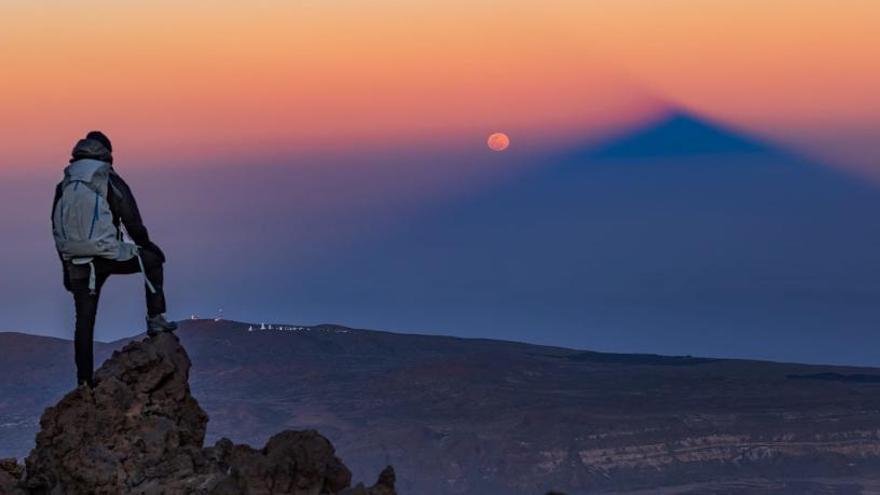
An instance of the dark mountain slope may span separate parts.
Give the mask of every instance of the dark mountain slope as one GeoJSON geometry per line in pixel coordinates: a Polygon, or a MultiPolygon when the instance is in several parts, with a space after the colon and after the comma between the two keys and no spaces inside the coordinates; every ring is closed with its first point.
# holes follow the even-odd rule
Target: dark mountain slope
{"type": "MultiPolygon", "coordinates": [[[[72,342],[61,339],[17,333],[0,333],[0,386],[0,458],[11,453],[22,454],[21,446],[32,445],[39,418],[44,408],[60,399],[75,383],[73,368],[74,350],[72,342]]],[[[100,363],[111,354],[114,346],[96,342],[95,351],[96,362],[100,363]]]]}
{"type": "MultiPolygon", "coordinates": [[[[262,444],[277,430],[314,428],[328,436],[357,479],[371,478],[387,464],[395,464],[401,493],[512,495],[541,493],[553,487],[572,494],[696,485],[755,483],[768,489],[798,482],[810,488],[801,493],[825,493],[838,483],[869,487],[880,470],[880,384],[863,378],[856,381],[811,379],[816,376],[880,376],[878,369],[644,355],[617,355],[507,342],[355,330],[337,326],[301,327],[274,324],[272,330],[231,322],[195,321],[185,323],[179,334],[193,362],[190,386],[211,419],[208,428],[209,442],[226,435],[238,442],[262,444]]],[[[31,444],[8,445],[6,429],[0,430],[0,455],[23,454],[31,444]]],[[[14,403],[5,402],[0,410],[0,424],[16,412],[14,403]]],[[[0,393],[14,380],[7,375],[0,380],[0,393]]]]}

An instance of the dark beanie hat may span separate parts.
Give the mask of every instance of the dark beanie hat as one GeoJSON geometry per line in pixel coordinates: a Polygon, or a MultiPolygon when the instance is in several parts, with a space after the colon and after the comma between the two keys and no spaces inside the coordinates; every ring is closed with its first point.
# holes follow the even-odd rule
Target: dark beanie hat
{"type": "Polygon", "coordinates": [[[100,131],[91,131],[86,135],[86,139],[94,140],[102,144],[108,151],[112,152],[112,145],[109,139],[105,134],[100,131]]]}

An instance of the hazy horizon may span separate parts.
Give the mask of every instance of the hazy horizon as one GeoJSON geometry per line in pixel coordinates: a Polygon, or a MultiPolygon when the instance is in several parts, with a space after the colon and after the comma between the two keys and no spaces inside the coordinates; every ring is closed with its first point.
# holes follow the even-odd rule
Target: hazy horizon
{"type": "MultiPolygon", "coordinates": [[[[735,279],[732,273],[720,272],[695,285],[682,279],[686,292],[677,297],[661,285],[652,293],[639,288],[645,283],[656,284],[666,261],[646,256],[643,267],[621,271],[590,268],[601,283],[572,300],[549,288],[528,302],[506,289],[486,300],[485,288],[470,286],[429,289],[437,274],[423,276],[424,288],[412,270],[391,265],[370,272],[369,265],[424,251],[424,247],[407,245],[412,225],[430,225],[438,212],[497,194],[517,184],[541,184],[541,175],[568,167],[569,154],[600,153],[607,146],[624,146],[625,160],[655,165],[626,165],[633,170],[600,187],[639,187],[670,159],[676,162],[668,178],[684,185],[680,163],[735,159],[746,175],[766,162],[799,160],[797,152],[686,113],[684,119],[693,121],[701,141],[717,148],[678,157],[664,157],[667,142],[629,142],[675,115],[662,113],[597,142],[539,150],[451,152],[415,162],[413,153],[383,154],[387,177],[377,176],[366,165],[377,158],[322,154],[333,167],[310,168],[306,161],[295,175],[275,161],[260,165],[215,167],[209,179],[199,171],[180,171],[174,184],[164,184],[165,173],[151,179],[149,173],[117,167],[141,195],[142,209],[156,239],[172,255],[168,267],[170,315],[181,320],[195,314],[209,319],[222,312],[224,319],[292,324],[336,323],[356,328],[508,340],[610,352],[634,352],[835,364],[878,365],[867,351],[874,337],[870,329],[875,317],[870,301],[835,304],[822,311],[803,296],[834,282],[830,279],[770,282],[740,280],[759,290],[745,299],[737,288],[733,300],[712,302],[716,310],[685,295],[690,291],[718,291],[735,279]],[[201,200],[211,192],[236,187],[265,189],[266,194],[228,199],[221,204],[201,200]],[[433,164],[451,160],[480,165],[465,178],[433,164]],[[810,327],[806,335],[824,344],[808,348],[794,342],[798,324],[810,327]],[[360,195],[336,197],[331,193],[350,184],[360,185],[360,195]],[[387,179],[402,171],[410,173],[406,189],[387,179]],[[848,334],[846,341],[863,340],[860,354],[838,336],[848,334]],[[833,324],[841,316],[856,324],[849,330],[833,324]],[[406,250],[396,254],[383,245],[389,242],[406,250]],[[586,304],[590,309],[569,313],[573,307],[586,304]],[[173,199],[156,204],[155,196],[173,199]],[[852,310],[864,306],[863,317],[852,310]],[[158,220],[175,217],[173,224],[158,220]],[[545,312],[556,306],[558,315],[545,312]],[[560,327],[569,318],[568,328],[560,327]]],[[[72,334],[69,297],[55,280],[61,277],[37,216],[19,219],[28,234],[19,241],[41,246],[29,264],[16,266],[29,270],[40,264],[45,276],[14,287],[6,299],[20,297],[20,303],[6,311],[6,321],[18,321],[18,327],[2,329],[67,338],[72,334]],[[38,309],[51,300],[53,312],[38,309]]],[[[140,282],[136,277],[113,277],[102,301],[96,338],[111,341],[138,333],[142,309],[140,282]]],[[[841,180],[871,197],[877,186],[829,167],[831,183],[841,180]]],[[[633,211],[620,218],[626,224],[650,211],[655,193],[630,199],[633,211]]],[[[594,257],[613,259],[616,251],[638,238],[623,239],[610,252],[598,247],[594,257]]],[[[507,268],[490,276],[499,281],[520,276],[507,268]]],[[[681,222],[691,237],[706,228],[681,222]]],[[[610,204],[596,195],[582,206],[610,204]]],[[[624,236],[649,235],[645,225],[624,236]]],[[[587,159],[584,171],[604,169],[587,159]]],[[[35,191],[46,183],[32,178],[29,187],[35,191]]],[[[553,268],[533,280],[558,276],[553,268]]],[[[794,228],[792,241],[806,232],[794,228]]],[[[588,228],[606,229],[604,220],[588,228]]],[[[638,189],[623,189],[618,194],[629,195],[638,189]]],[[[743,221],[754,222],[760,217],[746,216],[743,221]]],[[[674,143],[680,137],[660,135],[674,143]]],[[[469,228],[467,220],[454,228],[469,228]]],[[[417,267],[436,265],[426,260],[417,267]]],[[[749,271],[749,261],[739,267],[749,271]]]]}
{"type": "MultiPolygon", "coordinates": [[[[103,129],[114,143],[114,167],[130,183],[154,240],[166,251],[169,316],[198,315],[307,324],[325,322],[386,330],[507,339],[605,351],[741,357],[790,361],[880,365],[871,350],[879,345],[880,235],[873,219],[880,213],[880,32],[874,28],[880,4],[829,0],[708,2],[694,0],[447,2],[218,2],[117,2],[86,0],[76,3],[4,2],[0,62],[14,76],[0,80],[0,208],[7,256],[0,259],[0,329],[71,337],[73,304],[64,288],[49,229],[50,199],[73,144],[89,130],[103,129]],[[510,136],[509,149],[492,152],[485,141],[496,131],[510,136]]],[[[112,277],[102,298],[95,337],[111,341],[142,327],[143,297],[138,277],[112,277]]]]}

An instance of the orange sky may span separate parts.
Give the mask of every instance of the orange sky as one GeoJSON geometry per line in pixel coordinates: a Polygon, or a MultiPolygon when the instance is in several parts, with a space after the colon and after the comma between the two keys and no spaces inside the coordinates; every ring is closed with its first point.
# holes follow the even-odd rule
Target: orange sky
{"type": "Polygon", "coordinates": [[[669,100],[867,171],[876,162],[880,123],[880,36],[880,3],[875,0],[665,0],[419,1],[251,1],[89,0],[73,2],[12,0],[0,6],[0,143],[6,150],[2,168],[15,167],[20,159],[47,163],[63,158],[73,139],[87,128],[102,127],[130,153],[149,153],[160,148],[195,156],[207,149],[245,149],[254,145],[282,147],[327,146],[355,148],[373,142],[403,142],[439,136],[471,136],[481,145],[489,131],[504,130],[527,142],[579,133],[588,136],[637,118],[661,100],[669,100]]]}

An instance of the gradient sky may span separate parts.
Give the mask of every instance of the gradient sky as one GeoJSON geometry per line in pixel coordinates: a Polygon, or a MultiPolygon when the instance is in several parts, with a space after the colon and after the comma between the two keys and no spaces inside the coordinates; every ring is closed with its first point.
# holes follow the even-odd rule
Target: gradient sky
{"type": "Polygon", "coordinates": [[[487,129],[504,128],[531,140],[584,134],[631,119],[658,101],[673,101],[720,119],[783,139],[875,175],[880,76],[880,4],[871,0],[684,0],[402,1],[96,1],[10,1],[1,6],[0,62],[6,76],[0,79],[0,144],[6,149],[4,169],[53,163],[85,125],[106,128],[135,157],[173,152],[201,157],[213,150],[319,146],[352,149],[377,140],[404,145],[420,140],[485,133],[487,129]]]}
{"type": "MultiPolygon", "coordinates": [[[[681,107],[790,147],[794,151],[873,183],[880,180],[880,8],[875,0],[682,0],[334,1],[6,0],[0,6],[0,208],[9,213],[0,222],[10,251],[21,255],[0,260],[7,281],[0,291],[0,330],[20,330],[69,337],[69,300],[57,284],[59,278],[46,223],[49,196],[75,140],[88,130],[99,127],[113,138],[117,167],[136,190],[149,227],[178,263],[168,268],[177,283],[171,316],[212,313],[219,307],[239,308],[231,317],[299,322],[339,321],[333,305],[296,305],[260,287],[283,265],[285,276],[352,250],[437,203],[501,183],[523,170],[540,166],[531,157],[598,142],[652,119],[669,107],[681,107]],[[494,154],[485,149],[485,137],[496,130],[512,135],[511,150],[494,154]]],[[[139,320],[110,312],[99,324],[99,339],[126,336],[139,320]]],[[[125,280],[131,294],[109,296],[109,304],[135,313],[140,302],[136,280],[125,280]]],[[[475,332],[423,321],[417,330],[480,335],[475,332]]],[[[382,325],[383,319],[348,312],[344,323],[382,325]]]]}

